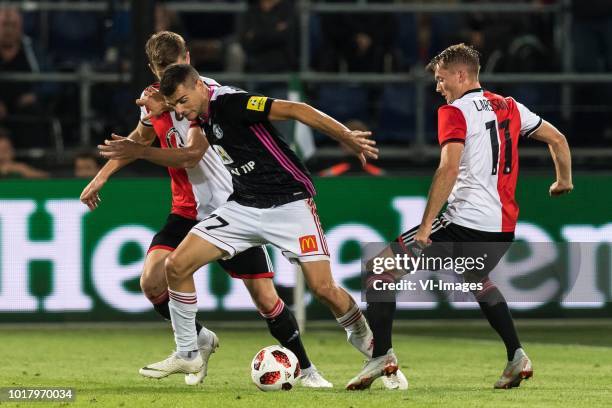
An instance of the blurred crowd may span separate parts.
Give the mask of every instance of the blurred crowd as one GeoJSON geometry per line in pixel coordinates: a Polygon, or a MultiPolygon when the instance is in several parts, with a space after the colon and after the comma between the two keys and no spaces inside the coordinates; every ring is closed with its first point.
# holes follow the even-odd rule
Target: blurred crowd
{"type": "MultiPolygon", "coordinates": [[[[393,73],[422,70],[429,59],[451,43],[464,42],[475,45],[482,53],[482,73],[563,72],[563,63],[555,14],[439,13],[432,14],[355,12],[311,14],[308,20],[310,70],[322,72],[393,73]]],[[[108,1],[111,7],[105,12],[57,11],[26,12],[0,5],[0,149],[23,151],[30,149],[51,149],[61,143],[62,147],[82,149],[79,122],[79,84],[11,81],[1,80],[3,72],[76,72],[86,63],[96,72],[129,72],[131,59],[130,12],[118,7],[118,1],[108,1]]],[[[214,72],[286,73],[300,71],[301,22],[297,0],[250,0],[246,13],[176,13],[167,8],[169,1],[156,3],[154,30],[174,30],[186,38],[194,65],[205,75],[214,72]]],[[[415,93],[413,84],[379,84],[371,85],[339,83],[305,86],[306,101],[342,121],[358,120],[375,132],[382,144],[408,145],[414,141],[415,93]]],[[[569,121],[560,114],[561,84],[516,84],[500,86],[492,83],[492,90],[514,96],[551,121],[562,123],[573,145],[600,145],[612,142],[612,126],[599,118],[611,115],[612,84],[579,85],[573,88],[573,112],[569,121]]],[[[582,73],[612,73],[612,6],[609,0],[572,1],[572,71],[582,73]]],[[[134,92],[123,84],[97,84],[92,90],[90,127],[94,146],[112,131],[128,133],[137,121],[134,92]]],[[[426,94],[428,140],[435,142],[435,110],[443,102],[433,91],[433,84],[426,94]]],[[[287,97],[287,85],[280,83],[246,83],[238,84],[274,97],[287,97]]],[[[555,0],[516,0],[512,3],[552,4],[555,0]]],[[[492,3],[496,1],[447,0],[442,3],[492,3]]],[[[370,0],[369,3],[411,3],[407,0],[370,0]]],[[[325,3],[356,3],[348,0],[329,0],[325,3]]],[[[0,151],[2,161],[12,154],[0,151]]],[[[23,172],[42,178],[45,173],[23,172]]],[[[3,167],[1,176],[12,174],[11,167],[6,172],[3,167]]]]}

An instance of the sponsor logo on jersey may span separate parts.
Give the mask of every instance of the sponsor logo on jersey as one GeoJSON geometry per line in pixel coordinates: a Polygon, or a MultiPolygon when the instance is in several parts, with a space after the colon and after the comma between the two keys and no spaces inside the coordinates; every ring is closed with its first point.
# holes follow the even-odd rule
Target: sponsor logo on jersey
{"type": "Polygon", "coordinates": [[[218,145],[212,145],[213,148],[217,153],[221,159],[223,164],[226,165],[231,164],[234,162],[230,155],[225,151],[222,146],[218,145]]]}
{"type": "Polygon", "coordinates": [[[213,132],[217,139],[221,139],[223,136],[223,131],[219,125],[217,124],[213,124],[213,132]]]}
{"type": "Polygon", "coordinates": [[[309,235],[307,236],[303,236],[299,238],[299,242],[302,255],[303,254],[311,252],[315,252],[318,251],[318,247],[316,237],[313,235],[309,235]]]}
{"type": "Polygon", "coordinates": [[[247,109],[250,110],[262,112],[263,110],[264,112],[265,104],[268,98],[264,96],[254,96],[250,97],[247,103],[247,109]]]}

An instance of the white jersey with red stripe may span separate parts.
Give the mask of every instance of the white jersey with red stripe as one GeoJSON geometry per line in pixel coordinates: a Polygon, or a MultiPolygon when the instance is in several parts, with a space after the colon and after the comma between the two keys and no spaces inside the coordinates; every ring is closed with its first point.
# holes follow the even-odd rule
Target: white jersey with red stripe
{"type": "Polygon", "coordinates": [[[464,143],[465,147],[460,162],[458,178],[448,200],[448,204],[444,217],[455,224],[481,231],[494,232],[511,232],[515,229],[519,210],[515,195],[518,172],[518,142],[520,137],[528,137],[541,126],[542,119],[520,103],[509,97],[503,97],[479,88],[468,92],[452,103],[438,108],[438,138],[441,146],[450,142],[464,143]]]}
{"type": "MultiPolygon", "coordinates": [[[[204,218],[226,201],[229,196],[233,191],[231,176],[214,150],[209,148],[195,167],[186,169],[174,168],[167,168],[171,178],[172,206],[171,212],[187,218],[200,220],[204,218]]],[[[153,126],[162,148],[177,148],[184,147],[188,141],[188,133],[191,122],[185,119],[178,120],[174,112],[166,112],[149,120],[142,120],[148,113],[146,107],[141,107],[141,123],[146,126],[153,126]]],[[[209,78],[201,77],[205,84],[213,89],[220,86],[217,82],[209,78]]],[[[154,84],[153,87],[157,88],[159,84],[154,84]]]]}

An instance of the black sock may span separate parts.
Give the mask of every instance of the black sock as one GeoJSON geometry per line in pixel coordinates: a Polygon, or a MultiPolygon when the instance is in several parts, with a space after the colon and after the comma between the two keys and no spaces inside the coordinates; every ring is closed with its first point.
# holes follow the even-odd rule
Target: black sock
{"type": "Polygon", "coordinates": [[[483,301],[479,302],[480,308],[490,324],[503,340],[506,348],[508,361],[511,361],[514,357],[515,352],[521,345],[513,321],[512,317],[505,299],[499,290],[495,287],[489,292],[487,297],[490,299],[502,300],[500,301],[483,301]]]}
{"type": "Polygon", "coordinates": [[[311,367],[311,363],[307,356],[305,349],[302,343],[297,322],[294,316],[288,308],[289,307],[284,306],[280,314],[273,318],[265,318],[270,332],[275,339],[277,339],[282,346],[287,348],[293,352],[298,359],[301,368],[304,369],[311,367]]]}
{"type": "MultiPolygon", "coordinates": [[[[165,319],[169,321],[171,321],[171,317],[169,309],[169,299],[168,297],[165,301],[153,305],[156,312],[160,315],[165,319]]],[[[202,329],[202,325],[196,320],[195,325],[197,334],[199,334],[201,329],[202,329]]]]}
{"type": "Polygon", "coordinates": [[[394,314],[396,309],[396,301],[391,302],[369,302],[367,305],[367,309],[366,314],[369,325],[373,333],[374,341],[374,345],[372,357],[375,358],[386,354],[389,349],[392,348],[392,330],[394,314]]]}

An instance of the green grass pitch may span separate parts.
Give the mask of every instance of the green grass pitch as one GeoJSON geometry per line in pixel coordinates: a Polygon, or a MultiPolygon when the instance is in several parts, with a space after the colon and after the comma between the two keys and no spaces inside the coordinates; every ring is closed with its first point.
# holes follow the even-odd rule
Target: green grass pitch
{"type": "Polygon", "coordinates": [[[149,380],[139,377],[137,368],[168,356],[173,344],[169,327],[110,326],[30,327],[0,326],[0,362],[0,387],[75,387],[77,401],[60,403],[22,402],[0,402],[1,407],[52,406],[79,407],[245,407],[252,408],[289,407],[443,407],[518,407],[596,407],[612,405],[612,324],[608,321],[557,323],[519,322],[519,329],[525,349],[534,362],[535,377],[513,390],[493,390],[492,385],[503,369],[505,353],[502,344],[488,327],[481,323],[444,321],[438,323],[404,322],[396,331],[394,346],[402,367],[410,382],[409,391],[385,391],[378,380],[368,392],[346,392],[343,386],[361,367],[363,358],[346,343],[344,333],[339,328],[309,329],[303,337],[311,358],[335,387],[330,390],[311,390],[298,387],[288,392],[264,393],[255,388],[250,379],[249,363],[259,348],[275,343],[261,324],[240,330],[211,326],[220,336],[221,348],[211,357],[208,376],[202,386],[192,388],[184,385],[182,374],[161,380],[149,380]]]}

